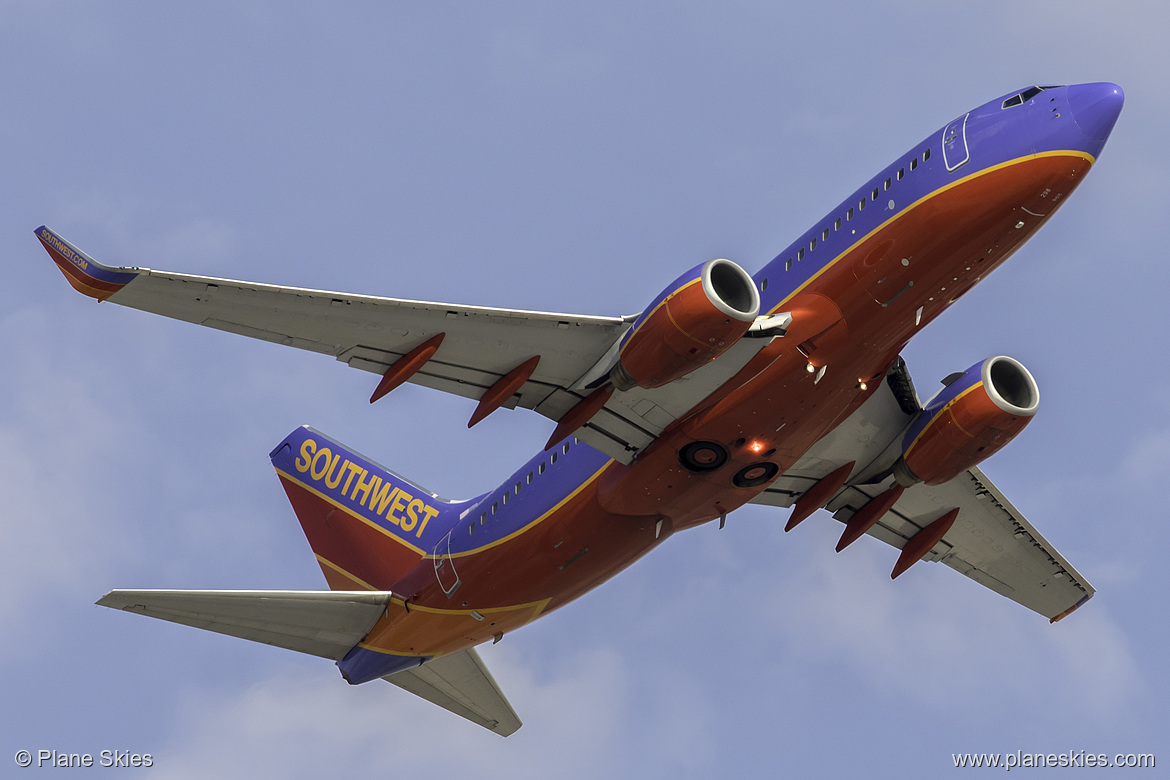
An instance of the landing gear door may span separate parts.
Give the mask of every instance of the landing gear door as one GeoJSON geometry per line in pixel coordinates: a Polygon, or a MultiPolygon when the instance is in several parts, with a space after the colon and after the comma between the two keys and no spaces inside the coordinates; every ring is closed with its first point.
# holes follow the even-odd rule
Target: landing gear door
{"type": "Polygon", "coordinates": [[[443,590],[447,598],[451,598],[461,585],[462,581],[456,571],[450,548],[453,529],[436,545],[434,552],[434,569],[438,583],[443,590]]]}
{"type": "Polygon", "coordinates": [[[969,161],[970,157],[966,134],[967,115],[951,123],[943,130],[942,142],[944,161],[948,172],[954,171],[969,161]]]}

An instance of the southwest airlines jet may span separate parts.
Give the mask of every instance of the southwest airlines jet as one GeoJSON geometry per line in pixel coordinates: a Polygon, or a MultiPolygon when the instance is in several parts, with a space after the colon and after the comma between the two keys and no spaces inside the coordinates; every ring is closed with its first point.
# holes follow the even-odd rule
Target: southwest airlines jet
{"type": "Polygon", "coordinates": [[[1038,409],[1039,389],[1028,369],[1010,357],[993,355],[947,377],[937,395],[922,404],[899,354],[914,335],[1009,257],[1051,217],[1093,166],[1123,106],[1123,91],[1113,83],[1025,87],[961,114],[882,169],[754,275],[727,259],[710,260],[683,273],[635,316],[586,316],[489,308],[327,292],[99,264],[45,226],[35,233],[73,287],[93,298],[325,355],[380,376],[371,403],[406,381],[476,400],[469,427],[501,407],[531,409],[557,423],[545,447],[495,489],[467,500],[447,500],[308,426],[294,430],[270,452],[272,462],[330,588],[320,592],[114,590],[97,603],[332,659],[351,685],[382,678],[505,736],[521,722],[474,649],[576,599],[645,555],[676,532],[720,519],[747,502],[792,508],[786,531],[824,508],[843,526],[838,552],[866,534],[895,548],[894,578],[920,560],[939,562],[1055,622],[1085,603],[1095,591],[976,467],[1021,431],[1038,409]]]}

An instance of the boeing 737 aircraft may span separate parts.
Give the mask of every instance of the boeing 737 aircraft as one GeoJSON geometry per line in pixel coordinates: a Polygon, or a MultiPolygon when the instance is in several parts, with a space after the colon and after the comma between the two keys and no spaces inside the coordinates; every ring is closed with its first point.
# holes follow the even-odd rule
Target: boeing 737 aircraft
{"type": "Polygon", "coordinates": [[[719,519],[748,502],[792,508],[786,531],[824,507],[843,525],[838,552],[867,534],[897,549],[894,578],[921,559],[944,564],[1055,622],[1086,602],[1095,591],[976,467],[1021,431],[1038,409],[1039,388],[1028,370],[1013,358],[994,355],[946,378],[942,391],[922,404],[899,354],[914,335],[1009,257],[1051,217],[1093,166],[1122,108],[1124,92],[1112,83],[1027,87],[963,113],[882,169],[753,276],[729,259],[710,260],[684,272],[635,316],[579,316],[343,294],[99,264],[44,226],[36,234],[73,287],[90,297],[322,354],[380,376],[371,403],[407,381],[477,400],[469,427],[501,407],[531,409],[557,423],[546,447],[495,489],[467,500],[448,501],[308,426],[295,429],[269,455],[331,590],[318,592],[113,590],[97,603],[333,659],[352,685],[383,678],[504,736],[521,723],[474,649],[559,608],[607,580],[677,532],[719,519]]]}

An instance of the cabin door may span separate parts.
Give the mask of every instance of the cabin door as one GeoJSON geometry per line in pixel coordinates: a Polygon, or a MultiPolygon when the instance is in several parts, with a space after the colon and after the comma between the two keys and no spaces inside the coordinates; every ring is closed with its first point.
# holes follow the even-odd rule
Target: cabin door
{"type": "Polygon", "coordinates": [[[955,120],[944,129],[942,139],[944,161],[948,172],[953,171],[965,164],[970,158],[966,135],[966,125],[969,113],[962,118],[955,120]]]}
{"type": "Polygon", "coordinates": [[[453,529],[436,545],[434,552],[434,569],[438,583],[448,598],[452,597],[462,583],[460,578],[456,571],[450,548],[453,529]]]}

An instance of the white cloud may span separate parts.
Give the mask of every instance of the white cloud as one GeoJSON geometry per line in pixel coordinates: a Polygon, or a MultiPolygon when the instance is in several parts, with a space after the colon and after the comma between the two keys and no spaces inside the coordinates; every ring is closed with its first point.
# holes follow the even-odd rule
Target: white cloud
{"type": "Polygon", "coordinates": [[[91,577],[95,569],[107,564],[97,552],[103,547],[102,536],[112,530],[99,524],[102,513],[93,511],[92,498],[121,477],[110,470],[106,456],[125,449],[130,426],[118,426],[98,395],[85,386],[71,361],[78,351],[42,334],[52,330],[47,313],[22,308],[0,319],[0,332],[25,334],[27,338],[13,339],[6,344],[3,356],[6,367],[0,385],[5,402],[0,418],[0,481],[3,485],[5,504],[0,520],[5,548],[11,552],[0,572],[0,623],[20,623],[51,600],[75,589],[91,577]]]}
{"type": "Polygon", "coordinates": [[[289,665],[243,691],[185,691],[166,746],[155,753],[155,776],[171,779],[249,775],[294,778],[360,774],[408,776],[436,775],[521,778],[613,776],[622,766],[605,746],[621,741],[620,724],[629,717],[620,659],[610,651],[583,651],[537,682],[534,674],[516,666],[516,657],[487,650],[483,653],[526,725],[507,740],[380,681],[354,687],[346,685],[332,667],[322,660],[320,672],[303,664],[289,665]]]}
{"type": "Polygon", "coordinates": [[[1094,603],[1056,625],[980,587],[940,564],[919,564],[894,582],[888,577],[894,551],[865,537],[838,555],[818,548],[796,569],[775,584],[770,600],[778,620],[783,623],[794,665],[831,663],[845,665],[860,682],[886,695],[911,700],[932,710],[970,709],[989,704],[988,691],[994,691],[995,706],[1032,704],[1040,697],[1058,707],[1093,702],[1092,712],[1103,722],[1133,706],[1138,693],[1139,667],[1130,650],[1125,632],[1110,618],[1106,608],[1094,603]]]}

